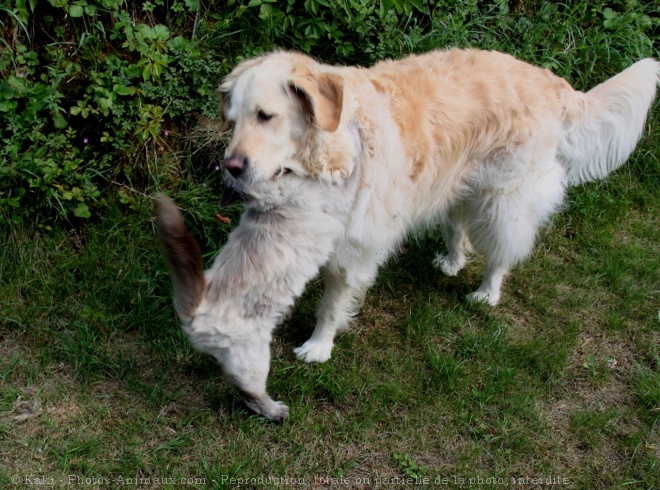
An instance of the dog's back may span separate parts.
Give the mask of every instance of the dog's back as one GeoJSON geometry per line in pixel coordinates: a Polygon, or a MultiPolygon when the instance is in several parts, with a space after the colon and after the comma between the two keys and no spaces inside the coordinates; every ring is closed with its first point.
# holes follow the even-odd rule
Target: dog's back
{"type": "Polygon", "coordinates": [[[372,69],[372,81],[379,90],[387,94],[391,104],[391,111],[409,155],[414,155],[411,178],[421,177],[427,167],[459,164],[482,159],[493,153],[526,143],[551,115],[560,115],[565,98],[573,91],[567,82],[548,71],[530,65],[503,53],[474,50],[453,49],[449,51],[437,51],[396,61],[381,62],[372,69]]]}
{"type": "Polygon", "coordinates": [[[372,80],[378,89],[389,95],[392,113],[412,161],[411,175],[413,179],[421,177],[428,166],[439,175],[446,175],[445,165],[468,164],[503,150],[511,150],[527,142],[552,119],[560,121],[565,132],[559,143],[559,153],[571,183],[584,182],[604,177],[626,161],[634,149],[643,129],[648,111],[654,99],[660,74],[660,63],[652,59],[642,60],[586,93],[576,91],[564,80],[546,69],[538,68],[504,53],[475,50],[452,49],[448,51],[436,51],[402,60],[381,62],[372,68],[372,80]]]}

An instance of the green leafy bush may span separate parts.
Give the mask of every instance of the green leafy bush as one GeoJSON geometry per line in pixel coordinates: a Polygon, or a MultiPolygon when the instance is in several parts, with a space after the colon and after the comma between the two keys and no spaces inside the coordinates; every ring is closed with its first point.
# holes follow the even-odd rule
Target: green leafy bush
{"type": "Polygon", "coordinates": [[[142,153],[163,152],[169,132],[194,126],[196,115],[213,116],[218,110],[214,92],[223,66],[212,55],[181,35],[175,35],[174,27],[185,28],[183,19],[199,4],[192,2],[175,2],[181,15],[173,19],[172,28],[157,21],[153,14],[158,1],[142,11],[149,16],[150,25],[129,11],[127,4],[118,0],[49,0],[48,4],[19,1],[13,2],[8,21],[1,24],[8,40],[0,50],[0,69],[4,75],[0,85],[0,205],[2,220],[19,221],[28,216],[50,221],[56,218],[89,218],[93,210],[104,203],[103,197],[111,183],[122,184],[147,173],[142,153]]]}
{"type": "Polygon", "coordinates": [[[551,69],[583,89],[611,75],[641,57],[657,55],[658,20],[653,2],[626,1],[553,3],[534,0],[506,1],[353,0],[148,0],[137,2],[118,0],[12,0],[0,9],[0,28],[3,32],[0,60],[0,221],[36,220],[47,226],[52,220],[89,217],[121,188],[120,202],[130,202],[129,189],[146,190],[165,174],[168,180],[157,185],[174,185],[184,166],[202,176],[215,165],[215,154],[200,152],[190,166],[190,137],[178,137],[193,134],[199,118],[217,118],[216,86],[238,60],[278,47],[303,51],[328,62],[369,65],[382,58],[454,46],[470,46],[504,51],[551,69]]]}

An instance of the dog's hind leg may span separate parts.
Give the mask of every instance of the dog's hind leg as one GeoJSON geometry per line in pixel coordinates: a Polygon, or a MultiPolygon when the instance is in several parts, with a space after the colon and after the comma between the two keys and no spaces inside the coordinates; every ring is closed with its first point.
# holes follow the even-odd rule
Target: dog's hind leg
{"type": "Polygon", "coordinates": [[[334,345],[334,338],[337,332],[348,327],[350,322],[361,306],[370,282],[366,282],[363,286],[355,287],[347,283],[345,275],[326,271],[325,276],[325,291],[319,306],[317,316],[317,324],[311,337],[300,347],[294,349],[296,356],[306,362],[325,362],[330,358],[332,349],[334,345]]]}
{"type": "Polygon", "coordinates": [[[468,231],[472,245],[487,257],[487,269],[483,282],[477,290],[468,296],[469,300],[486,302],[492,306],[496,305],[500,298],[503,279],[509,270],[531,254],[539,229],[546,223],[562,203],[566,185],[565,171],[554,158],[542,155],[539,159],[528,164],[529,170],[498,178],[497,174],[489,179],[484,179],[488,184],[468,202],[468,231]]]}
{"type": "Polygon", "coordinates": [[[477,290],[467,296],[469,301],[480,302],[485,302],[494,307],[499,301],[501,294],[501,287],[503,280],[510,267],[494,261],[487,266],[487,268],[483,282],[477,290]]]}
{"type": "Polygon", "coordinates": [[[455,276],[464,266],[466,262],[465,251],[466,231],[462,218],[460,209],[454,208],[448,214],[443,231],[443,233],[448,251],[447,255],[437,254],[432,264],[441,269],[443,273],[449,276],[455,276]]]}

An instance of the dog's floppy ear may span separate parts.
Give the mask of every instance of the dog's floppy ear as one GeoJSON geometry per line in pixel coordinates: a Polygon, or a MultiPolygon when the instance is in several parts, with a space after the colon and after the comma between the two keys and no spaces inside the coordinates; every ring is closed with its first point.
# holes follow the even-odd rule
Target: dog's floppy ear
{"type": "MultiPolygon", "coordinates": [[[[225,78],[218,88],[216,92],[219,98],[220,113],[221,119],[221,125],[218,131],[225,132],[231,127],[226,115],[229,105],[231,95],[231,91],[238,77],[244,70],[239,70],[237,68],[225,78]]],[[[240,68],[243,65],[239,65],[240,68]]]]}
{"type": "Polygon", "coordinates": [[[219,128],[219,132],[225,132],[230,128],[230,124],[227,118],[226,114],[229,102],[229,92],[218,89],[217,93],[219,97],[220,107],[221,124],[219,128]]]}
{"type": "Polygon", "coordinates": [[[289,82],[289,87],[293,94],[297,96],[306,112],[318,125],[322,129],[329,132],[333,132],[337,129],[341,117],[343,102],[343,80],[341,76],[331,73],[322,73],[316,76],[308,75],[295,78],[289,82]]]}
{"type": "Polygon", "coordinates": [[[266,56],[265,55],[244,61],[235,67],[223,80],[217,90],[217,92],[220,98],[220,104],[222,120],[222,123],[219,129],[222,132],[228,130],[230,125],[226,118],[226,113],[229,102],[230,94],[238,78],[245,72],[251,68],[258,66],[265,60],[266,56]]]}

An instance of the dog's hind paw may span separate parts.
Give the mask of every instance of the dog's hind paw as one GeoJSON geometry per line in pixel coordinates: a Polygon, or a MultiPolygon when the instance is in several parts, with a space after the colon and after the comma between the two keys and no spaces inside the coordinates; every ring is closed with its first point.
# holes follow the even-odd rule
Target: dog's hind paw
{"type": "Polygon", "coordinates": [[[300,347],[293,350],[299,360],[309,363],[317,362],[320,363],[327,361],[330,357],[333,346],[333,342],[325,342],[315,341],[310,339],[300,347]]]}
{"type": "Polygon", "coordinates": [[[460,270],[464,267],[465,263],[465,258],[461,261],[454,261],[450,260],[448,256],[442,254],[438,254],[433,261],[433,266],[440,268],[443,273],[448,276],[456,276],[460,270]]]}

